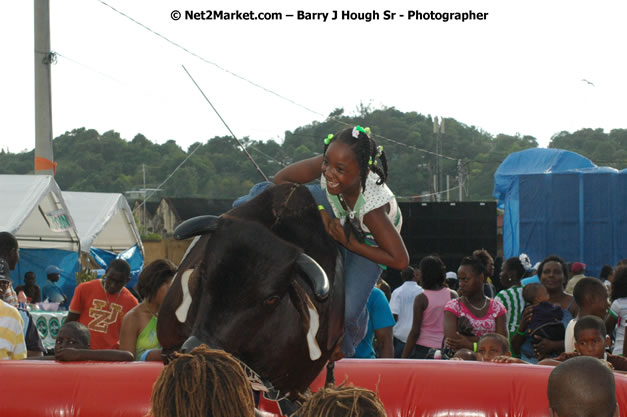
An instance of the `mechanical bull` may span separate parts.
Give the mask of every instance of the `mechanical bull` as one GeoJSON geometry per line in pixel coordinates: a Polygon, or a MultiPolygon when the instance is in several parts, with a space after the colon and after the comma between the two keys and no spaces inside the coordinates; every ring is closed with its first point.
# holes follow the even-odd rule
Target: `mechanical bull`
{"type": "Polygon", "coordinates": [[[179,349],[188,350],[201,343],[230,352],[248,367],[247,372],[260,378],[273,395],[296,399],[307,389],[326,364],[336,346],[341,346],[344,311],[344,283],[341,257],[335,242],[326,232],[317,206],[309,190],[303,185],[285,184],[270,187],[253,199],[219,217],[204,216],[184,222],[176,230],[179,239],[200,235],[184,258],[159,312],[158,337],[165,351],[179,349]]]}

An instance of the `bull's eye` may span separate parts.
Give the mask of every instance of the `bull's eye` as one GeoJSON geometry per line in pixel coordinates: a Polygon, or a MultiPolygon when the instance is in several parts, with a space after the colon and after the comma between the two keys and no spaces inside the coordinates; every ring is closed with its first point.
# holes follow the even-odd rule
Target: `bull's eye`
{"type": "Polygon", "coordinates": [[[279,301],[280,297],[276,295],[274,295],[269,297],[264,300],[264,304],[268,306],[274,306],[279,301]]]}

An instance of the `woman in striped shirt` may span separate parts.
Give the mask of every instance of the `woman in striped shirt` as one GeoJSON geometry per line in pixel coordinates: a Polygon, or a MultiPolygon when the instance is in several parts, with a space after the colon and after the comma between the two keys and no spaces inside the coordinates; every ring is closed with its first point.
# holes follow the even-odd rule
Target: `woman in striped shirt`
{"type": "Polygon", "coordinates": [[[506,260],[503,265],[500,275],[501,282],[505,289],[500,291],[495,297],[503,303],[507,310],[507,324],[509,332],[509,336],[510,342],[518,327],[525,304],[522,294],[522,286],[520,281],[524,277],[526,270],[520,259],[515,256],[506,260]]]}

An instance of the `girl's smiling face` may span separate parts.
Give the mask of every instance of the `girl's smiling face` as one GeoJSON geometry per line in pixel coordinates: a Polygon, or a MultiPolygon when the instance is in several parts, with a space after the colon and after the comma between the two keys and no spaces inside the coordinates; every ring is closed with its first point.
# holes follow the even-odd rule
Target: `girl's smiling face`
{"type": "Polygon", "coordinates": [[[322,171],[327,183],[327,191],[331,194],[335,195],[342,194],[355,197],[359,195],[361,185],[360,180],[360,168],[354,152],[349,145],[336,140],[329,145],[323,158],[322,171]]]}
{"type": "Polygon", "coordinates": [[[562,266],[559,262],[555,261],[549,261],[544,264],[540,278],[541,282],[548,290],[563,289],[564,277],[562,266]]]}

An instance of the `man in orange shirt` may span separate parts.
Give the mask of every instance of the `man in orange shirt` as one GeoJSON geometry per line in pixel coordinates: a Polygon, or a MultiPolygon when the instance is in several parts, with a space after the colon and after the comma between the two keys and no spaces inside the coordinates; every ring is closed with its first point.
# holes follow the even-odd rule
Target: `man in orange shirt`
{"type": "Polygon", "coordinates": [[[130,281],[130,265],[122,259],[116,259],[110,263],[103,278],[83,283],[77,287],[70,305],[67,321],[78,321],[83,324],[89,329],[91,336],[91,349],[118,349],[121,324],[125,314],[138,304],[137,300],[125,286],[130,281]]]}

